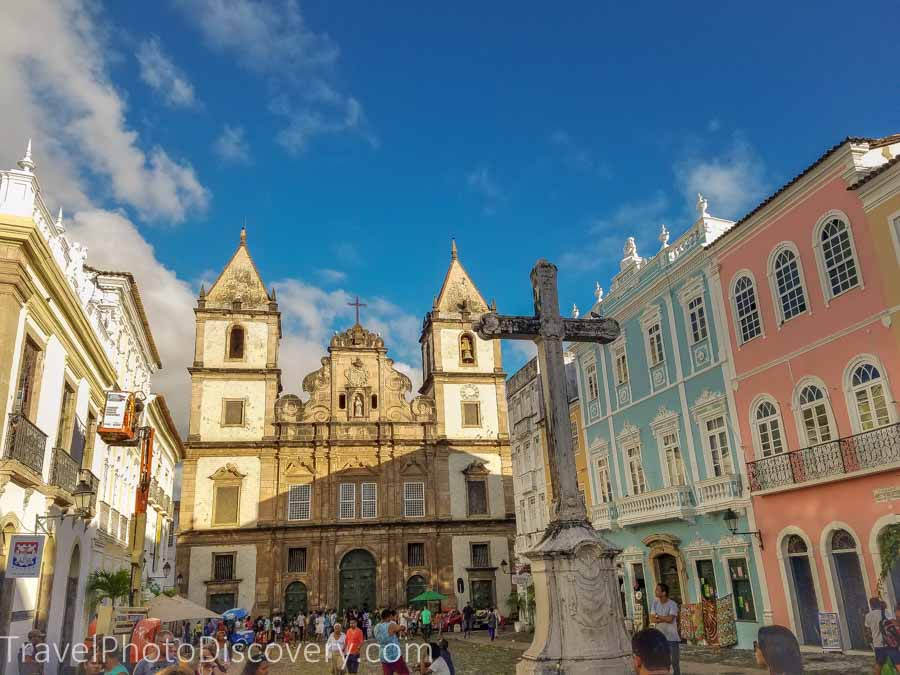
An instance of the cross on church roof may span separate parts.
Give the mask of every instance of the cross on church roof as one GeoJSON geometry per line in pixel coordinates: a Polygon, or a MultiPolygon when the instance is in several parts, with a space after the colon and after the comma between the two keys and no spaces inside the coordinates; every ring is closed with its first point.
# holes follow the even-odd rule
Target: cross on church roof
{"type": "Polygon", "coordinates": [[[355,325],[360,325],[359,318],[359,308],[367,306],[367,303],[360,303],[358,294],[354,302],[346,303],[350,306],[355,307],[356,313],[356,320],[355,325]]]}

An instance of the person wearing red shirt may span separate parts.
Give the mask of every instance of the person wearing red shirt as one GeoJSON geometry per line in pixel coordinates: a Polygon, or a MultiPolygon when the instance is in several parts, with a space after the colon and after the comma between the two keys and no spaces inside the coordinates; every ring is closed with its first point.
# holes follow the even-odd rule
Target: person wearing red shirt
{"type": "Polygon", "coordinates": [[[364,640],[364,636],[362,631],[358,626],[356,618],[350,620],[350,627],[346,632],[346,638],[345,645],[347,657],[346,658],[346,667],[348,673],[357,673],[359,668],[360,654],[360,650],[364,640]]]}

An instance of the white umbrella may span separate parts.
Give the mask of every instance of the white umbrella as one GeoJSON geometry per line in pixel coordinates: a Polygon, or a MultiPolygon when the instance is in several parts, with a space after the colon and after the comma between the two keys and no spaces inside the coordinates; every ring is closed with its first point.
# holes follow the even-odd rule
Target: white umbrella
{"type": "Polygon", "coordinates": [[[216,618],[221,618],[221,615],[210,610],[181,596],[173,596],[159,595],[148,602],[149,617],[158,618],[163,623],[195,619],[216,618]]]}

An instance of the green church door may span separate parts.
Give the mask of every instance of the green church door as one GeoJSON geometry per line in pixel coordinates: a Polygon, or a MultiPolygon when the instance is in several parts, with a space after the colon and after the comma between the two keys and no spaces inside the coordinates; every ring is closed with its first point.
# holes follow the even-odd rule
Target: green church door
{"type": "Polygon", "coordinates": [[[301,582],[293,582],[285,589],[284,608],[285,616],[287,620],[292,620],[300,613],[306,614],[308,610],[308,595],[306,586],[301,582]]]}
{"type": "Polygon", "coordinates": [[[375,589],[376,561],[370,553],[361,549],[356,549],[345,555],[340,564],[340,612],[355,608],[360,610],[365,609],[371,610],[376,608],[376,593],[375,589]]]}

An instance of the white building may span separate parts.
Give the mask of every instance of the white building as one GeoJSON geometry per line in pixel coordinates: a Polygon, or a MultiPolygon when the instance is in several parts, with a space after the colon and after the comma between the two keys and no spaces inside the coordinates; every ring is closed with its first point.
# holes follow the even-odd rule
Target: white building
{"type": "MultiPolygon", "coordinates": [[[[13,673],[15,666],[7,665],[7,650],[14,654],[31,628],[45,629],[48,643],[64,646],[83,640],[94,604],[85,592],[88,574],[95,569],[131,566],[129,523],[134,511],[137,470],[136,448],[110,448],[95,434],[108,390],[134,390],[146,398],[145,421],[156,429],[158,463],[154,468],[159,486],[147,522],[156,542],[171,527],[174,469],[182,454],[181,442],[162,399],[151,394],[151,376],[161,365],[134,280],[129,274],[97,271],[85,265],[86,249],[68,239],[61,211],[52,219],[41,194],[30,144],[17,169],[0,171],[0,484],[0,530],[3,544],[0,559],[0,634],[18,636],[10,644],[0,640],[0,670],[13,673]],[[47,531],[40,579],[8,579],[5,571],[10,534],[47,531]],[[73,491],[82,480],[96,493],[84,519],[75,513],[73,491]]],[[[155,547],[158,567],[163,557],[174,564],[174,551],[155,547]]],[[[44,671],[52,675],[58,670],[52,662],[44,671]]]]}

